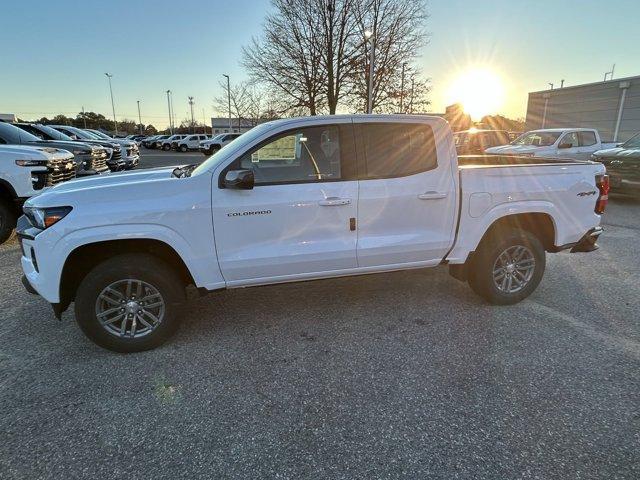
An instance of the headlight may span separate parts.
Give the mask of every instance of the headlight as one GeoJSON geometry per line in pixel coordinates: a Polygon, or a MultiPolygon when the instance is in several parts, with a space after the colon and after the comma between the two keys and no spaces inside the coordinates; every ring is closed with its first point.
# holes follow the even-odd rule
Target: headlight
{"type": "Polygon", "coordinates": [[[19,159],[21,160],[16,160],[15,163],[17,166],[28,167],[43,166],[47,166],[48,162],[47,160],[33,160],[19,159]]]}
{"type": "Polygon", "coordinates": [[[92,151],[79,150],[75,150],[71,152],[76,156],[90,154],[91,152],[92,151]]]}
{"type": "Polygon", "coordinates": [[[30,220],[33,225],[43,230],[53,225],[63,219],[73,208],[69,206],[59,207],[48,207],[44,208],[34,207],[30,207],[24,206],[23,210],[25,214],[30,220]]]}

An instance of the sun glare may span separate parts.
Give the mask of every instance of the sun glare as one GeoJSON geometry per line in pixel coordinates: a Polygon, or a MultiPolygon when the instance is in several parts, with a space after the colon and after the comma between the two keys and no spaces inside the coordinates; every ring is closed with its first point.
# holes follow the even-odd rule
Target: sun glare
{"type": "Polygon", "coordinates": [[[485,115],[497,113],[502,106],[504,99],[504,88],[501,79],[494,73],[485,69],[474,69],[464,73],[455,80],[452,85],[450,91],[450,98],[452,102],[461,103],[466,113],[470,114],[473,120],[479,120],[485,115]]]}

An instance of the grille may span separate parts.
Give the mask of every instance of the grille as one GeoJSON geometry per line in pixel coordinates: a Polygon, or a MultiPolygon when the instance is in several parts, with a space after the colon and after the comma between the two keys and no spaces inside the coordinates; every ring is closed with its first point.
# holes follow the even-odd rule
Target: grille
{"type": "Polygon", "coordinates": [[[38,190],[43,188],[52,186],[65,181],[70,180],[76,177],[76,164],[72,158],[64,159],[54,160],[47,163],[47,172],[38,172],[34,174],[34,189],[38,190]]]}
{"type": "Polygon", "coordinates": [[[121,156],[121,152],[119,148],[114,148],[113,151],[112,155],[111,160],[116,162],[120,160],[121,160],[122,154],[121,156]]]}
{"type": "Polygon", "coordinates": [[[91,169],[98,171],[104,170],[107,166],[107,156],[105,151],[100,151],[92,156],[91,163],[91,169]]]}

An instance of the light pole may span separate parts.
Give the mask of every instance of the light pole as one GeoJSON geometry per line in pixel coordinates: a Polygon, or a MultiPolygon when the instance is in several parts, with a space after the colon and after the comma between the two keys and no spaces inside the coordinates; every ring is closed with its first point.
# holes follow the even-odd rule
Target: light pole
{"type": "Polygon", "coordinates": [[[364,34],[365,38],[368,42],[370,47],[369,72],[368,91],[367,113],[370,114],[372,113],[373,103],[373,77],[374,73],[375,53],[375,37],[372,31],[367,30],[364,34]]]}
{"type": "Polygon", "coordinates": [[[167,89],[166,93],[167,97],[167,101],[169,117],[169,125],[170,133],[173,134],[173,123],[172,119],[171,106],[170,97],[171,91],[167,89]]]}
{"type": "Polygon", "coordinates": [[[407,64],[405,61],[402,65],[401,82],[400,103],[400,113],[404,113],[403,103],[404,97],[404,90],[405,72],[405,68],[407,64]]]}
{"type": "Polygon", "coordinates": [[[233,132],[232,131],[232,125],[231,108],[230,87],[230,79],[229,75],[225,74],[222,75],[227,78],[227,83],[228,105],[229,125],[229,133],[233,132]]]}
{"type": "Polygon", "coordinates": [[[195,133],[195,125],[193,108],[194,102],[194,97],[192,96],[188,96],[191,113],[191,133],[195,133]]]}
{"type": "Polygon", "coordinates": [[[113,75],[109,73],[105,73],[108,79],[109,83],[110,93],[112,106],[112,110],[114,123],[115,135],[117,136],[118,131],[117,130],[116,114],[115,113],[114,101],[112,87],[111,79],[113,75]]]}
{"type": "Polygon", "coordinates": [[[137,100],[137,104],[139,119],[140,130],[140,134],[144,133],[143,132],[143,126],[141,121],[140,104],[140,100],[137,100]]]}

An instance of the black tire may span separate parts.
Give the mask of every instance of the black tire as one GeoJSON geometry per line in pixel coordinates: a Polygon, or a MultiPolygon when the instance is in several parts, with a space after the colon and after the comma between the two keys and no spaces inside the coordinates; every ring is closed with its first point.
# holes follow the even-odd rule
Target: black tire
{"type": "Polygon", "coordinates": [[[544,274],[546,259],[545,249],[537,237],[528,231],[511,228],[501,228],[490,234],[482,241],[471,262],[468,282],[473,291],[492,304],[499,305],[509,305],[517,303],[528,297],[536,289],[544,274]],[[524,257],[534,259],[532,270],[526,272],[526,266],[531,265],[530,261],[523,260],[521,264],[516,260],[503,267],[503,258],[509,258],[509,252],[524,252],[524,257]],[[514,289],[518,287],[517,283],[524,283],[518,291],[509,291],[512,285],[514,289]],[[506,268],[516,269],[511,272],[506,268]],[[506,252],[507,257],[501,257],[506,252]]]}
{"type": "Polygon", "coordinates": [[[183,153],[188,151],[188,149],[186,145],[180,145],[180,147],[179,148],[182,153],[183,151],[183,153]]]}
{"type": "Polygon", "coordinates": [[[171,148],[172,147],[168,144],[164,144],[162,147],[163,150],[166,151],[170,150],[171,148]]]}
{"type": "MultiPolygon", "coordinates": [[[[155,348],[162,344],[174,334],[180,323],[179,306],[185,301],[185,289],[177,274],[165,263],[152,255],[144,254],[123,254],[102,262],[92,269],[82,281],[76,293],[75,306],[76,320],[86,336],[98,345],[106,349],[121,353],[138,352],[155,348]],[[140,337],[126,336],[122,337],[110,332],[98,319],[96,311],[100,294],[108,287],[119,281],[138,280],[155,288],[164,303],[163,315],[155,328],[145,335],[140,337]]],[[[120,328],[117,321],[113,326],[120,328]]]]}
{"type": "Polygon", "coordinates": [[[0,245],[12,237],[16,226],[17,217],[14,205],[8,201],[0,198],[0,245]]]}

